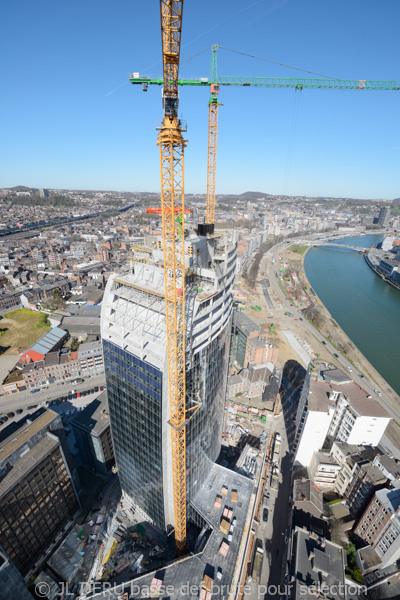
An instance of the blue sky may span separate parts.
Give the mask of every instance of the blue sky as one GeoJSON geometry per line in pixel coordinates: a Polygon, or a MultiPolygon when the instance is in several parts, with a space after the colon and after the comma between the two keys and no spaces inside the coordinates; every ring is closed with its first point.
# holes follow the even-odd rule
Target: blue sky
{"type": "MultiPolygon", "coordinates": [[[[0,8],[2,26],[0,72],[0,188],[19,184],[38,187],[159,191],[159,162],[154,121],[162,117],[161,88],[151,86],[146,94],[126,81],[133,70],[156,76],[162,73],[159,2],[127,0],[37,0],[5,0],[0,8]]],[[[301,194],[393,199],[400,196],[399,176],[400,154],[400,91],[347,91],[247,88],[222,88],[218,146],[217,193],[240,193],[250,190],[276,194],[301,194]]],[[[399,0],[336,0],[258,0],[244,4],[242,0],[193,2],[185,0],[183,21],[181,77],[208,76],[210,52],[186,60],[214,43],[337,78],[400,80],[398,33],[400,6],[399,0]]],[[[188,126],[185,160],[185,188],[188,193],[206,193],[208,89],[181,87],[180,111],[188,126]]],[[[219,74],[283,77],[309,76],[301,72],[220,50],[218,54],[219,74]]]]}

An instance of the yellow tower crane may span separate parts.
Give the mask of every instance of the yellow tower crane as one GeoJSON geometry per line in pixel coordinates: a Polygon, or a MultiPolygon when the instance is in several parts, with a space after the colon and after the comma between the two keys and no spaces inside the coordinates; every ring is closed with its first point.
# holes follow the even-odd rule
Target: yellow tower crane
{"type": "Polygon", "coordinates": [[[207,190],[206,213],[206,223],[211,224],[215,224],[215,200],[216,178],[217,148],[219,103],[218,98],[219,88],[217,72],[217,45],[212,45],[210,77],[211,85],[211,95],[209,103],[208,130],[208,149],[207,172],[207,190]]]}
{"type": "Polygon", "coordinates": [[[215,223],[215,199],[216,177],[217,147],[218,123],[218,114],[219,104],[218,100],[219,84],[211,84],[211,97],[209,103],[208,136],[208,150],[207,173],[207,191],[206,214],[206,223],[213,224],[215,223]]]}
{"type": "Polygon", "coordinates": [[[168,365],[168,380],[170,412],[175,533],[176,548],[179,555],[184,551],[186,544],[186,448],[185,351],[185,260],[184,237],[184,150],[186,143],[181,133],[187,129],[178,118],[178,106],[179,102],[178,79],[182,23],[183,0],[160,0],[164,90],[163,88],[163,103],[164,115],[159,132],[157,141],[160,151],[161,195],[166,321],[168,365]],[[181,220],[176,220],[176,213],[181,213],[181,220]]]}

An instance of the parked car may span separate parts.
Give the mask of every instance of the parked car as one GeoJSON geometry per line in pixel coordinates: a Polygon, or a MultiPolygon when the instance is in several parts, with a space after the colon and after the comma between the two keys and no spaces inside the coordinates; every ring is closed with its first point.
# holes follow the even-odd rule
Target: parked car
{"type": "Polygon", "coordinates": [[[37,407],[37,405],[31,405],[27,407],[27,411],[28,410],[36,409],[37,407]]]}
{"type": "Polygon", "coordinates": [[[15,413],[10,411],[10,412],[7,413],[7,417],[9,418],[13,418],[15,415],[15,413]]]}
{"type": "Polygon", "coordinates": [[[31,390],[30,393],[31,394],[33,394],[39,392],[39,389],[33,389],[35,390],[31,390]]]}
{"type": "Polygon", "coordinates": [[[21,414],[23,411],[23,409],[21,408],[16,410],[16,414],[21,414]]]}
{"type": "Polygon", "coordinates": [[[267,508],[264,508],[263,511],[263,521],[266,522],[268,521],[268,518],[269,512],[267,508]]]}

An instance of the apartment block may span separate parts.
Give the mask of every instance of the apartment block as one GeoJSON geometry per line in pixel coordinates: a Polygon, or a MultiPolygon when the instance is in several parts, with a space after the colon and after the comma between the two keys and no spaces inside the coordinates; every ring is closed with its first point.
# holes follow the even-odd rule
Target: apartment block
{"type": "Polygon", "coordinates": [[[358,445],[368,445],[377,446],[381,439],[390,420],[389,416],[386,412],[378,403],[374,402],[364,390],[354,383],[343,385],[336,389],[332,389],[332,398],[336,403],[335,413],[329,428],[327,436],[330,443],[336,440],[358,445]]]}
{"type": "Polygon", "coordinates": [[[356,535],[367,544],[367,548],[359,551],[360,565],[364,573],[377,568],[384,568],[400,559],[400,481],[396,481],[390,488],[384,488],[377,491],[375,493],[361,517],[355,530],[356,535]]]}
{"type": "Polygon", "coordinates": [[[342,442],[335,442],[332,447],[331,451],[331,455],[338,463],[340,467],[335,484],[335,490],[343,497],[350,512],[354,518],[358,518],[360,514],[367,504],[375,491],[385,486],[388,481],[387,477],[373,462],[376,457],[382,455],[380,451],[376,448],[371,446],[360,446],[352,445],[342,442]]]}
{"type": "Polygon", "coordinates": [[[372,400],[365,391],[353,382],[336,385],[323,381],[313,379],[310,384],[310,390],[303,417],[302,435],[295,459],[298,464],[309,467],[314,453],[322,449],[329,450],[335,441],[340,441],[355,445],[362,445],[377,446],[381,439],[390,420],[389,416],[381,406],[372,400]]]}
{"type": "Polygon", "coordinates": [[[50,549],[80,509],[76,488],[66,454],[68,450],[60,418],[57,414],[50,410],[41,409],[16,423],[11,424],[2,434],[0,440],[0,543],[23,576],[27,576],[50,549]]]}
{"type": "Polygon", "coordinates": [[[329,452],[317,451],[313,455],[308,468],[308,472],[310,477],[316,484],[320,488],[325,491],[330,491],[334,489],[339,471],[340,473],[341,466],[329,452]]]}

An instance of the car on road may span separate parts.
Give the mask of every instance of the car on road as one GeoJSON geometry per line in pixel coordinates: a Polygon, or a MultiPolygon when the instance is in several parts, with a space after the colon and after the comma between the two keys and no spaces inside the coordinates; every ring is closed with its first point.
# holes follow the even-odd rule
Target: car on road
{"type": "Polygon", "coordinates": [[[338,354],[334,353],[333,355],[335,358],[339,358],[338,354]]]}
{"type": "Polygon", "coordinates": [[[268,518],[269,512],[267,508],[264,508],[263,511],[263,521],[266,522],[268,521],[268,518]]]}
{"type": "Polygon", "coordinates": [[[364,375],[363,374],[359,374],[360,377],[364,379],[364,375]]]}
{"type": "Polygon", "coordinates": [[[324,345],[326,345],[326,342],[322,340],[322,342],[320,342],[324,345]]]}
{"type": "Polygon", "coordinates": [[[374,392],[379,396],[382,396],[382,394],[379,390],[375,389],[374,388],[374,392]]]}
{"type": "Polygon", "coordinates": [[[346,367],[348,371],[352,372],[352,368],[349,366],[346,367]]]}

